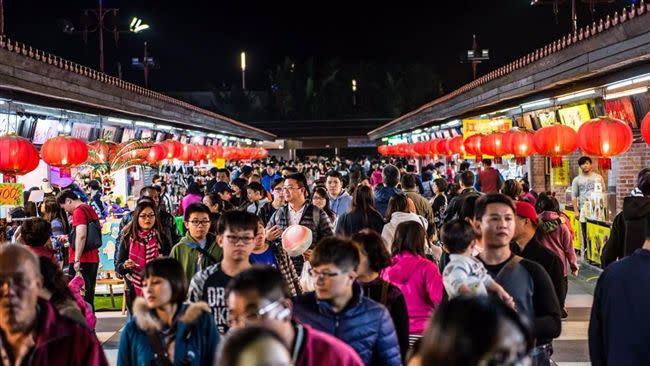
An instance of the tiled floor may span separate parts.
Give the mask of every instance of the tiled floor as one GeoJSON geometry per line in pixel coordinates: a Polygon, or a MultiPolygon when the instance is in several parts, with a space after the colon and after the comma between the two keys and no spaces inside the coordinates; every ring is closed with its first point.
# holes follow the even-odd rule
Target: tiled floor
{"type": "MultiPolygon", "coordinates": [[[[562,334],[554,343],[554,351],[553,360],[560,366],[590,366],[587,339],[587,332],[591,306],[593,298],[593,291],[598,273],[594,268],[582,266],[580,277],[569,279],[569,293],[567,297],[566,304],[569,317],[562,322],[562,334]]],[[[103,312],[98,314],[97,336],[102,343],[107,357],[111,365],[117,365],[117,350],[119,342],[120,333],[126,318],[119,312],[103,312]]]]}

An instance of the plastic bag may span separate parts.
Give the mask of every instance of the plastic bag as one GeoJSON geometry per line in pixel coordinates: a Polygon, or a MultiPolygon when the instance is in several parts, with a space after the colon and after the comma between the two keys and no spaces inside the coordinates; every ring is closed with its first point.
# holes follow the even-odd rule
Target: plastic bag
{"type": "Polygon", "coordinates": [[[311,276],[309,274],[309,270],[312,268],[309,261],[305,261],[303,265],[303,266],[299,280],[300,285],[302,288],[303,292],[308,292],[313,291],[315,290],[311,276]]]}

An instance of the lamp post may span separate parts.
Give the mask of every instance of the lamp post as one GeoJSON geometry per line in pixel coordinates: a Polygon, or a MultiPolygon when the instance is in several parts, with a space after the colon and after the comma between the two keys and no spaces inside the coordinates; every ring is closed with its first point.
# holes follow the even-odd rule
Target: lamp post
{"type": "Polygon", "coordinates": [[[353,105],[356,106],[356,99],[357,83],[356,79],[353,79],[352,82],[352,89],[353,101],[353,105]]]}
{"type": "Polygon", "coordinates": [[[105,21],[107,16],[111,16],[116,17],[119,9],[115,8],[103,8],[103,0],[98,0],[98,8],[94,9],[85,9],[83,20],[83,31],[75,31],[74,26],[68,21],[64,21],[64,27],[63,31],[68,34],[82,34],[85,43],[87,41],[88,33],[93,32],[98,32],[99,46],[99,64],[101,72],[105,72],[104,61],[104,31],[113,33],[114,39],[117,45],[120,33],[138,33],[149,28],[149,24],[143,24],[141,19],[134,17],[128,30],[119,30],[115,24],[110,28],[106,28],[105,21]],[[89,29],[91,14],[96,22],[96,28],[89,29]]]}
{"type": "Polygon", "coordinates": [[[245,76],[246,64],[246,54],[245,52],[241,52],[241,61],[242,79],[242,90],[246,90],[245,76]]]}
{"type": "Polygon", "coordinates": [[[473,75],[473,79],[476,79],[477,71],[477,65],[485,61],[489,60],[489,49],[479,49],[477,45],[476,35],[474,33],[473,38],[473,42],[472,49],[467,50],[466,54],[462,62],[466,62],[471,63],[472,67],[473,75]]]}

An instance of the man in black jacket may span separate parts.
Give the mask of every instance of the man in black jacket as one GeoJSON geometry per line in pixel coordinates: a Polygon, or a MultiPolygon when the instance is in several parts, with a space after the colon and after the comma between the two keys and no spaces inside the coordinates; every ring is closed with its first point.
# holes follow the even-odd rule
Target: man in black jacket
{"type": "Polygon", "coordinates": [[[644,239],[650,232],[650,168],[645,168],[639,172],[637,179],[637,187],[633,192],[633,196],[624,198],[623,209],[614,219],[609,239],[608,239],[603,248],[601,257],[602,267],[605,268],[616,260],[621,259],[632,254],[643,245],[644,239]]]}
{"type": "Polygon", "coordinates": [[[650,235],[646,233],[641,239],[645,241],[642,247],[623,259],[608,266],[600,276],[596,286],[589,327],[589,351],[592,364],[596,366],[613,365],[650,365],[650,353],[647,341],[650,337],[650,318],[647,313],[650,308],[650,235]]]}
{"type": "Polygon", "coordinates": [[[565,297],[566,292],[564,288],[566,285],[564,279],[563,268],[561,260],[557,255],[547,248],[543,246],[538,235],[544,235],[536,233],[538,224],[536,211],[530,203],[517,201],[515,202],[516,208],[516,220],[515,233],[513,239],[517,244],[514,248],[514,253],[524,258],[539,264],[546,270],[553,284],[554,289],[562,310],[562,316],[564,319],[567,315],[564,309],[565,297]]]}
{"type": "Polygon", "coordinates": [[[449,203],[445,212],[444,218],[444,222],[446,223],[454,219],[459,218],[459,214],[464,202],[467,197],[472,196],[478,196],[481,194],[474,189],[474,183],[475,177],[474,173],[469,170],[464,170],[460,175],[460,180],[461,192],[458,196],[453,198],[449,203]]]}
{"type": "Polygon", "coordinates": [[[553,351],[551,342],[561,334],[561,320],[560,307],[551,281],[547,273],[539,264],[520,257],[511,252],[510,246],[515,230],[515,205],[509,197],[501,194],[489,194],[481,197],[476,201],[475,220],[475,226],[481,233],[481,242],[483,250],[478,257],[485,266],[489,274],[513,297],[518,312],[531,321],[537,346],[534,351],[534,355],[537,365],[550,365],[550,357],[553,351]]]}

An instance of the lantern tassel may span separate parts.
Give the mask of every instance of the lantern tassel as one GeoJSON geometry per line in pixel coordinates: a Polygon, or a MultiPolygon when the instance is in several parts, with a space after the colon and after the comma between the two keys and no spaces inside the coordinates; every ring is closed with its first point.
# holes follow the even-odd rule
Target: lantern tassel
{"type": "Polygon", "coordinates": [[[526,157],[516,157],[516,161],[517,165],[525,165],[526,163],[526,157]]]}
{"type": "Polygon", "coordinates": [[[494,157],[494,163],[497,164],[502,164],[503,162],[502,157],[498,156],[496,157],[494,157]]]}
{"type": "Polygon", "coordinates": [[[598,165],[600,170],[610,170],[611,168],[611,159],[609,158],[599,158],[598,161],[598,165]]]}
{"type": "Polygon", "coordinates": [[[452,162],[452,157],[453,156],[449,155],[447,157],[446,155],[446,160],[448,164],[452,162]]]}
{"type": "Polygon", "coordinates": [[[475,161],[477,164],[482,162],[483,158],[483,156],[482,155],[478,155],[475,157],[475,161]]]}
{"type": "Polygon", "coordinates": [[[562,166],[562,157],[556,156],[552,157],[551,158],[551,163],[552,167],[556,168],[562,166]]]}

